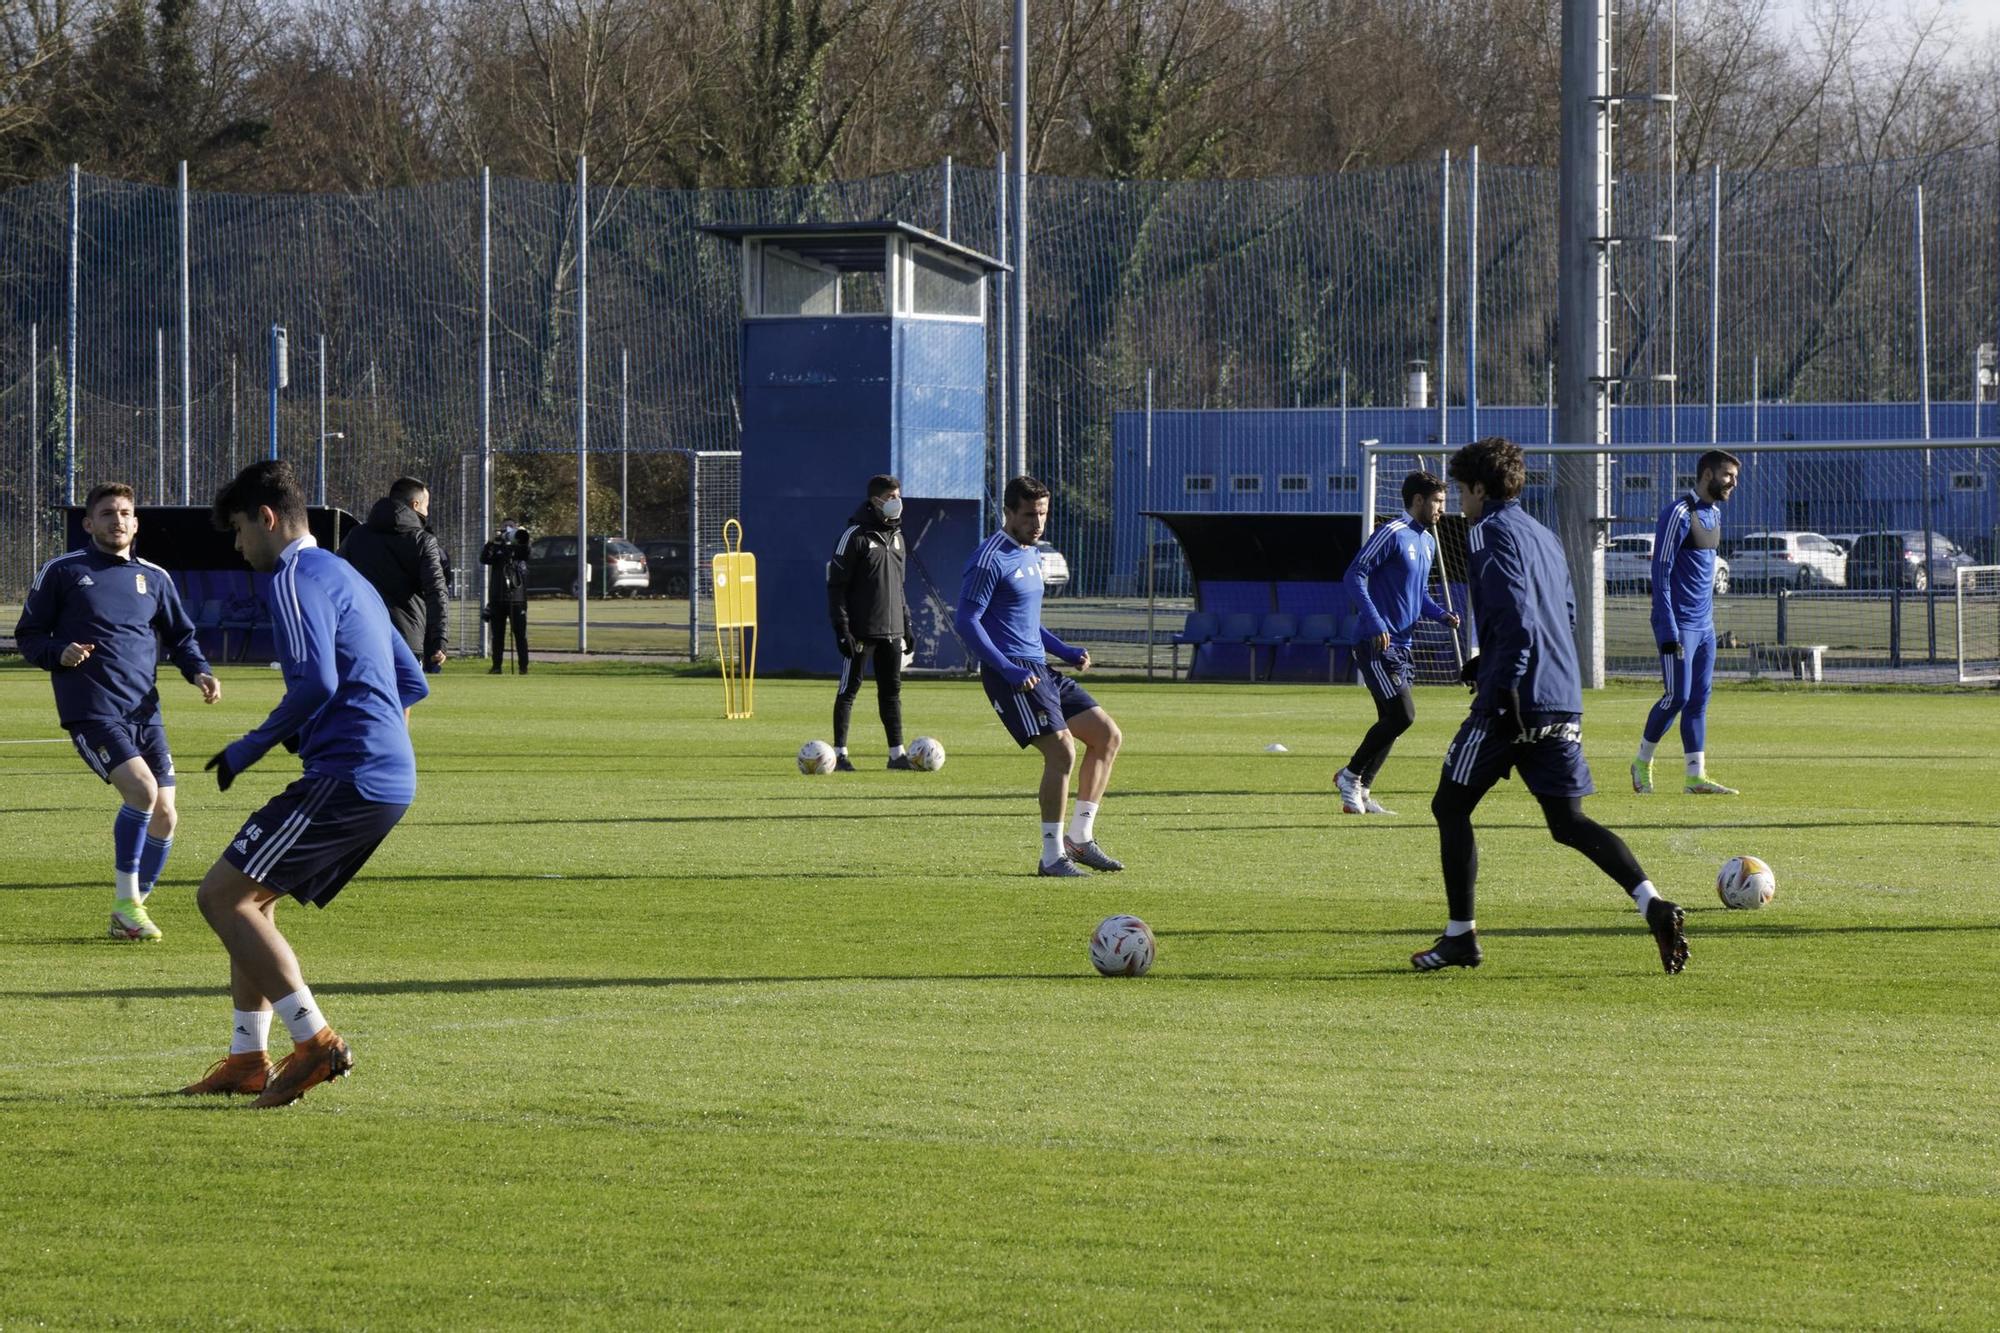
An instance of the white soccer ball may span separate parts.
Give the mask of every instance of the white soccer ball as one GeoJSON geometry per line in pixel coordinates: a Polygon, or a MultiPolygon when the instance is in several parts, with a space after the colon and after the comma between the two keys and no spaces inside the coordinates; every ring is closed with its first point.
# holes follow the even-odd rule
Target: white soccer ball
{"type": "Polygon", "coordinates": [[[801,747],[797,755],[797,767],[802,774],[824,774],[834,772],[836,753],[832,746],[820,740],[810,740],[801,747]]]}
{"type": "Polygon", "coordinates": [[[1769,865],[1754,856],[1737,856],[1728,860],[1721,866],[1716,882],[1717,894],[1726,908],[1741,910],[1756,910],[1768,904],[1775,895],[1775,877],[1769,865]]]}
{"type": "Polygon", "coordinates": [[[945,747],[937,739],[926,736],[917,738],[910,743],[907,752],[913,766],[920,771],[937,771],[944,766],[946,759],[945,747]]]}
{"type": "Polygon", "coordinates": [[[1114,915],[1101,921],[1092,933],[1089,949],[1092,964],[1100,974],[1107,976],[1140,976],[1148,972],[1154,961],[1156,945],[1152,932],[1143,920],[1131,915],[1114,915]]]}

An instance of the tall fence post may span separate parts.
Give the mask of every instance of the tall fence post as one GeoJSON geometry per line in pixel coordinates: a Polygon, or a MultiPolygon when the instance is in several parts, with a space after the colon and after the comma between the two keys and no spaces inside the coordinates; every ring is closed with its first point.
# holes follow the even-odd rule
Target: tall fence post
{"type": "Polygon", "coordinates": [[[69,207],[68,304],[66,367],[66,398],[64,406],[65,470],[65,504],[74,506],[77,471],[77,419],[81,404],[78,380],[78,331],[80,208],[80,166],[72,164],[70,175],[69,207]]]}
{"type": "Polygon", "coordinates": [[[691,450],[686,453],[688,467],[690,572],[689,583],[689,662],[697,660],[699,655],[701,587],[703,568],[700,538],[700,486],[699,453],[691,450]]]}
{"type": "Polygon", "coordinates": [[[326,491],[327,399],[327,361],[325,336],[322,332],[317,339],[317,447],[316,452],[317,504],[323,507],[327,504],[326,491]]]}
{"type": "Polygon", "coordinates": [[[1709,442],[1712,448],[1719,444],[1719,350],[1721,302],[1720,293],[1721,235],[1721,170],[1719,162],[1711,168],[1710,250],[1709,375],[1709,442]]]}
{"type": "Polygon", "coordinates": [[[577,301],[577,359],[576,382],[577,406],[576,441],[577,493],[577,536],[578,652],[587,652],[587,611],[590,575],[588,559],[588,245],[587,158],[580,154],[577,163],[576,199],[578,296],[577,301]]]}
{"type": "Polygon", "coordinates": [[[629,348],[621,345],[620,367],[620,538],[629,538],[629,348]]]}
{"type": "MultiPolygon", "coordinates": [[[[1010,403],[1012,395],[1011,362],[1011,338],[1008,292],[1011,275],[1003,275],[994,285],[997,315],[997,423],[992,502],[993,523],[998,526],[1012,443],[1010,403]]],[[[1008,159],[1004,149],[996,156],[996,257],[1003,263],[1008,263],[1008,159]]]]}
{"type": "MultiPolygon", "coordinates": [[[[1145,562],[1147,606],[1147,675],[1149,679],[1155,674],[1155,562],[1153,548],[1156,521],[1148,517],[1141,525],[1143,540],[1142,558],[1145,562]]],[[[1144,465],[1145,469],[1144,504],[1149,509],[1155,504],[1153,486],[1154,372],[1152,367],[1148,367],[1145,374],[1144,430],[1144,465]]]]}
{"type": "Polygon", "coordinates": [[[31,569],[40,570],[39,541],[44,503],[40,488],[39,465],[41,446],[39,432],[39,322],[30,322],[29,367],[29,420],[28,439],[29,473],[28,493],[30,527],[31,569]]]}
{"type": "Polygon", "coordinates": [[[269,331],[268,404],[268,457],[275,462],[280,456],[280,424],[279,419],[280,391],[288,385],[288,331],[281,325],[273,324],[269,331]]]}
{"type": "Polygon", "coordinates": [[[1027,206],[1028,134],[1027,0],[1014,0],[1013,88],[1014,216],[1013,278],[1012,287],[1014,410],[1013,473],[1027,473],[1027,326],[1029,310],[1026,287],[1028,229],[1027,206]]]}
{"type": "Polygon", "coordinates": [[[157,476],[155,491],[155,503],[164,505],[167,500],[167,474],[165,424],[165,378],[164,329],[156,326],[156,455],[157,476]]]}
{"type": "Polygon", "coordinates": [[[953,230],[953,185],[954,181],[953,158],[947,154],[942,161],[942,236],[948,240],[952,238],[953,230]]]}
{"type": "Polygon", "coordinates": [[[1441,154],[1439,225],[1440,262],[1439,279],[1437,393],[1438,421],[1438,442],[1441,448],[1449,448],[1448,421],[1449,344],[1450,192],[1451,156],[1448,149],[1441,154]]]}
{"type": "Polygon", "coordinates": [[[178,169],[179,231],[180,356],[181,460],[182,506],[192,504],[191,319],[188,165],[183,159],[178,169]]]}
{"type": "MultiPolygon", "coordinates": [[[[1922,439],[1932,440],[1932,407],[1929,363],[1926,246],[1923,186],[1915,186],[1913,205],[1917,343],[1922,439]]],[[[1923,450],[1925,599],[1927,631],[1927,661],[1935,663],[1937,655],[1936,590],[1933,577],[1935,548],[1935,493],[1932,450],[1923,450]]]]}
{"type": "MultiPolygon", "coordinates": [[[[1467,299],[1465,344],[1466,374],[1467,441],[1479,439],[1478,418],[1478,328],[1480,304],[1479,287],[1479,253],[1478,246],[1480,195],[1479,147],[1475,144],[1470,148],[1467,211],[1467,299]]],[[[1447,442],[1441,439],[1440,446],[1448,455],[1447,442]]]]}
{"type": "MultiPolygon", "coordinates": [[[[480,511],[477,532],[481,550],[490,538],[493,512],[492,409],[491,285],[492,275],[491,220],[491,172],[488,166],[481,167],[481,266],[479,426],[480,467],[480,511]]],[[[480,655],[484,657],[489,649],[488,636],[490,628],[482,615],[478,631],[480,655]]],[[[482,565],[482,578],[490,582],[493,572],[482,565]]],[[[486,588],[482,588],[482,608],[488,600],[486,588]]]]}

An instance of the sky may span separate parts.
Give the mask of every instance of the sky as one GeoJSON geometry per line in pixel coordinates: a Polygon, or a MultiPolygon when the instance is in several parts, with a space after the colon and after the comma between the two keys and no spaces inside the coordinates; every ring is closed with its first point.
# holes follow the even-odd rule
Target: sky
{"type": "MultiPolygon", "coordinates": [[[[2000,34],[2000,0],[1947,0],[1948,9],[1962,24],[1968,36],[1975,37],[2000,34]]],[[[1900,20],[1913,13],[1928,12],[1937,0],[1869,0],[1877,15],[1900,20]]],[[[1810,0],[1772,0],[1774,11],[1781,29],[1789,29],[1801,22],[1801,17],[1810,7],[1810,0]]]]}

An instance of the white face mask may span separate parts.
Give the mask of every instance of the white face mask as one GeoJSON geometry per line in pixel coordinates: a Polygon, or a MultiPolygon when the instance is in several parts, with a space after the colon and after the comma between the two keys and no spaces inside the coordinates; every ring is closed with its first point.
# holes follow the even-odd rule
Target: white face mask
{"type": "Polygon", "coordinates": [[[903,503],[900,496],[892,496],[882,502],[880,507],[885,520],[899,520],[903,507],[903,503]]]}

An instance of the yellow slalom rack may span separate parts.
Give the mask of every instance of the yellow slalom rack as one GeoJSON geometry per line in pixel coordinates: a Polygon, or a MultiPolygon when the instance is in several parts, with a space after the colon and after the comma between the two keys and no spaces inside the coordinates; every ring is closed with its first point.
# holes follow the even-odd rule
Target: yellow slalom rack
{"type": "Polygon", "coordinates": [[[711,558],[718,647],[723,676],[726,719],[750,718],[753,714],[757,616],[756,556],[741,549],[743,531],[739,520],[728,519],[723,526],[724,551],[711,558]]]}

